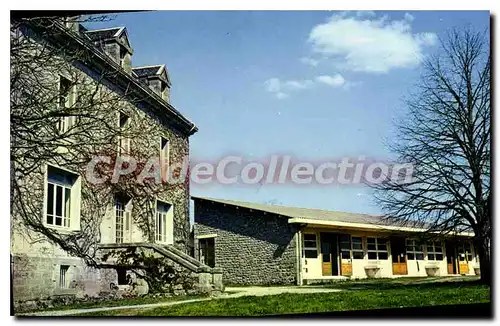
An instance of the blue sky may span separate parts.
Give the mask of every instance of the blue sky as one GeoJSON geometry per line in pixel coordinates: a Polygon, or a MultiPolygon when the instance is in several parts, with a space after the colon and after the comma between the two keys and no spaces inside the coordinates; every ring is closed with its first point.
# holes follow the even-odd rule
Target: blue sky
{"type": "MultiPolygon", "coordinates": [[[[392,122],[395,117],[404,117],[405,110],[402,101],[418,80],[422,58],[439,50],[438,38],[445,37],[449,28],[471,26],[486,31],[489,27],[489,12],[397,11],[382,12],[290,11],[259,12],[213,11],[160,11],[118,14],[111,22],[93,23],[87,26],[92,29],[126,25],[133,51],[132,66],[166,64],[173,82],[171,93],[172,104],[199,127],[199,132],[190,138],[191,159],[213,161],[228,154],[241,154],[248,160],[262,160],[273,154],[287,154],[313,161],[362,155],[384,159],[391,158],[384,143],[393,137],[392,122]]],[[[272,202],[285,205],[377,214],[381,213],[367,188],[359,185],[301,186],[297,185],[227,186],[213,184],[209,186],[192,185],[192,194],[255,202],[272,202]]]]}

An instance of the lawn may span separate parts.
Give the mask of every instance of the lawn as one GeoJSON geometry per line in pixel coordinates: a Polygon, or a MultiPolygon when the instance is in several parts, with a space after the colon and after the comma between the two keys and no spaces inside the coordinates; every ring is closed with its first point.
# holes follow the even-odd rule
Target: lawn
{"type": "Polygon", "coordinates": [[[404,283],[396,284],[392,282],[370,282],[373,288],[357,289],[346,289],[342,292],[330,293],[296,294],[286,294],[263,296],[248,296],[230,299],[220,299],[194,303],[190,303],[167,307],[160,307],[145,309],[126,309],[80,315],[81,316],[258,316],[278,314],[309,313],[315,313],[354,310],[418,307],[453,304],[486,303],[490,302],[490,287],[471,282],[455,282],[412,284],[404,283]]]}

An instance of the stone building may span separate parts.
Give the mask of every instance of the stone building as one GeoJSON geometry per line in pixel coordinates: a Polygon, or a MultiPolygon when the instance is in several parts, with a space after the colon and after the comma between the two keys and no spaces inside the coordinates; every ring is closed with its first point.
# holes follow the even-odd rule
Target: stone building
{"type": "Polygon", "coordinates": [[[436,237],[423,240],[417,236],[426,229],[390,224],[379,216],[253,203],[204,197],[192,197],[194,204],[195,255],[198,260],[212,267],[220,267],[223,271],[223,284],[267,285],[272,284],[306,284],[337,279],[376,277],[429,276],[465,274],[472,275],[479,273],[479,261],[471,241],[472,234],[462,233],[445,237],[436,237]]]}
{"type": "MultiPolygon", "coordinates": [[[[135,183],[106,183],[96,187],[87,177],[89,155],[109,155],[115,160],[121,157],[159,158],[160,166],[181,165],[189,156],[189,137],[197,131],[197,127],[172,106],[170,98],[171,81],[166,66],[162,64],[139,67],[132,67],[133,50],[125,27],[89,30],[72,19],[42,19],[17,22],[11,33],[12,54],[18,48],[33,59],[27,60],[11,57],[11,77],[11,116],[26,120],[12,125],[11,160],[13,180],[11,186],[11,262],[14,302],[21,302],[58,296],[97,296],[104,292],[127,290],[131,287],[129,275],[136,277],[126,267],[115,266],[116,260],[104,260],[104,253],[119,253],[130,249],[165,258],[178,270],[189,274],[198,285],[197,289],[204,292],[221,289],[220,272],[201,264],[187,254],[190,238],[189,211],[189,178],[173,187],[164,183],[147,188],[135,183]],[[16,129],[30,123],[29,116],[39,109],[42,125],[29,125],[24,134],[16,129]],[[30,141],[39,143],[36,155],[27,155],[23,150],[30,141]],[[25,81],[25,85],[12,84],[19,80],[25,81]],[[51,57],[42,57],[42,53],[50,53],[51,57]],[[26,71],[34,71],[36,79],[26,71]],[[32,47],[26,52],[26,44],[32,47]]],[[[175,290],[184,290],[181,284],[175,290]]]]}

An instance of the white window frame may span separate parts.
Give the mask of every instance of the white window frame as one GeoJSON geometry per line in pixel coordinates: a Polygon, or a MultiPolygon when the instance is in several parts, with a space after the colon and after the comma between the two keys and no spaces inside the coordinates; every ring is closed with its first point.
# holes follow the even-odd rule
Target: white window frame
{"type": "MultiPolygon", "coordinates": [[[[76,101],[76,96],[77,89],[75,84],[71,85],[65,103],[61,106],[61,84],[63,79],[68,81],[72,83],[71,79],[65,77],[65,76],[59,75],[58,91],[58,95],[57,106],[58,110],[65,108],[71,108],[75,105],[76,101]]],[[[60,118],[57,124],[57,128],[60,134],[63,134],[70,130],[73,126],[75,124],[76,118],[75,116],[65,116],[60,118]]]]}
{"type": "Polygon", "coordinates": [[[75,231],[80,229],[80,209],[81,187],[81,177],[75,172],[51,164],[44,166],[44,187],[43,210],[43,222],[44,226],[58,230],[62,232],[71,231],[75,231]],[[73,182],[71,186],[54,181],[49,181],[49,171],[50,167],[60,171],[64,174],[72,175],[74,178],[73,182]],[[57,209],[56,206],[57,190],[58,188],[62,189],[63,198],[61,211],[63,215],[58,217],[56,214],[57,209]],[[49,186],[53,187],[52,209],[52,214],[49,214],[48,208],[49,192],[49,186]],[[66,193],[69,192],[69,203],[66,202],[66,193]],[[56,224],[57,218],[61,218],[61,225],[56,224]],[[52,218],[52,223],[49,223],[48,218],[50,215],[52,218]]]}
{"type": "Polygon", "coordinates": [[[309,251],[313,252],[314,251],[316,255],[316,258],[319,256],[318,251],[318,237],[316,233],[303,233],[303,257],[307,259],[315,259],[315,258],[308,258],[305,253],[309,251]],[[306,240],[306,236],[314,236],[314,240],[310,240],[306,240]],[[314,246],[310,246],[313,242],[314,241],[314,246]],[[305,244],[307,243],[308,245],[305,244]]]}
{"type": "MultiPolygon", "coordinates": [[[[351,256],[353,260],[361,260],[365,258],[364,244],[363,237],[361,236],[352,236],[352,234],[350,238],[351,244],[351,256]],[[354,245],[354,243],[353,238],[359,238],[361,241],[361,249],[356,248],[355,250],[354,245]],[[362,254],[362,258],[355,258],[354,256],[354,252],[358,252],[357,253],[361,252],[362,254]]],[[[356,242],[357,244],[357,241],[356,242]]]]}
{"type": "Polygon", "coordinates": [[[445,256],[443,252],[443,245],[442,241],[431,241],[426,244],[427,254],[427,260],[432,261],[440,261],[444,260],[445,256]],[[437,259],[437,255],[439,255],[443,256],[441,260],[437,259]],[[440,251],[435,250],[438,246],[440,249],[440,251]],[[429,254],[433,256],[433,258],[430,258],[429,254]]]}
{"type": "Polygon", "coordinates": [[[352,252],[351,235],[349,234],[343,234],[339,236],[339,246],[340,258],[343,259],[352,259],[352,252]],[[348,252],[349,256],[348,258],[342,256],[344,252],[348,252]],[[343,241],[340,239],[344,236],[345,236],[349,239],[347,241],[343,241]],[[348,245],[345,247],[342,246],[346,244],[348,245]]]}
{"type": "Polygon", "coordinates": [[[164,201],[156,200],[155,219],[155,242],[163,244],[173,244],[173,212],[174,212],[172,204],[164,201]],[[165,206],[169,206],[168,211],[159,211],[159,203],[165,206]]]}
{"type": "Polygon", "coordinates": [[[367,255],[367,259],[370,260],[385,260],[389,259],[388,247],[389,243],[387,238],[375,237],[367,237],[366,241],[366,245],[367,251],[366,249],[367,255]],[[374,239],[375,249],[369,249],[369,239],[374,239]],[[375,259],[369,257],[369,253],[373,253],[377,254],[375,259]],[[380,253],[385,253],[387,256],[387,258],[380,258],[380,253]],[[385,245],[385,250],[378,248],[382,245],[385,245]]]}
{"type": "Polygon", "coordinates": [[[114,235],[115,243],[127,243],[131,241],[132,227],[131,200],[126,200],[123,198],[115,197],[114,206],[115,226],[114,231],[115,229],[114,235]]]}
{"type": "Polygon", "coordinates": [[[423,243],[419,243],[418,240],[414,239],[406,239],[406,250],[407,260],[425,260],[424,248],[424,244],[423,243]],[[417,246],[421,246],[421,251],[416,251],[417,246]],[[421,255],[422,259],[417,259],[417,255],[421,255]],[[409,254],[413,254],[413,258],[409,258],[409,254]]]}
{"type": "Polygon", "coordinates": [[[65,289],[69,288],[69,284],[68,273],[70,266],[68,265],[60,265],[59,274],[59,286],[60,288],[65,289]]]}

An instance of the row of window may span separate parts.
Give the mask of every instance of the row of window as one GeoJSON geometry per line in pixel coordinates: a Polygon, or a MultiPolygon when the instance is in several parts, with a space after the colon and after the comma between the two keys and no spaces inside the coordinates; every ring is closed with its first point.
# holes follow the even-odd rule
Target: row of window
{"type": "MultiPolygon", "coordinates": [[[[341,235],[339,238],[339,248],[341,258],[346,259],[364,259],[365,255],[365,251],[363,245],[362,237],[346,235],[341,235]]],[[[385,238],[366,237],[366,254],[369,260],[384,260],[388,259],[388,246],[389,240],[385,238]]],[[[424,260],[424,255],[423,244],[417,240],[411,239],[406,239],[406,255],[408,260],[424,260]]],[[[304,254],[305,258],[316,258],[318,254],[317,239],[316,234],[304,234],[304,254]]],[[[427,243],[427,259],[430,260],[442,261],[444,258],[442,242],[438,241],[427,243]]],[[[467,243],[463,243],[458,246],[458,255],[460,261],[472,261],[472,247],[467,243]]]]}
{"type": "MultiPolygon", "coordinates": [[[[46,224],[57,227],[68,229],[75,228],[73,224],[76,223],[77,213],[73,206],[79,205],[80,190],[79,185],[75,186],[79,176],[66,171],[48,165],[47,172],[46,215],[46,224]]],[[[115,242],[120,243],[130,241],[132,226],[132,200],[123,196],[117,195],[115,199],[115,242]]],[[[168,239],[169,230],[172,226],[173,221],[169,219],[170,204],[159,201],[157,201],[155,218],[155,237],[156,241],[166,243],[168,239]]]]}

